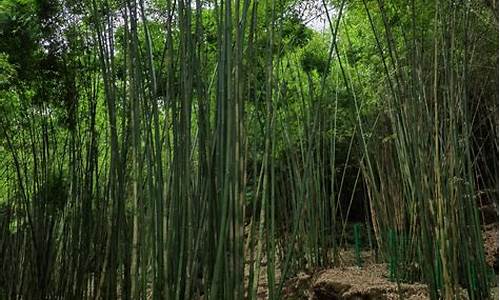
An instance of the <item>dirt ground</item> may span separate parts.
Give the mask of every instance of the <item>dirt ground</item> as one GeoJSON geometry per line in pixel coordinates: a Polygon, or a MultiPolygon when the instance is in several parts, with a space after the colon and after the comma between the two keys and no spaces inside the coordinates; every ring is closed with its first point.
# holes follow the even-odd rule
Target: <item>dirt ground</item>
{"type": "Polygon", "coordinates": [[[483,227],[483,235],[485,254],[487,263],[492,267],[498,270],[498,252],[499,246],[498,239],[499,235],[498,228],[498,224],[491,224],[483,227]]]}
{"type": "Polygon", "coordinates": [[[315,281],[313,285],[313,289],[312,298],[320,300],[333,299],[400,299],[400,295],[405,299],[419,300],[422,299],[428,299],[428,295],[426,286],[422,284],[399,284],[389,281],[385,273],[387,267],[382,264],[374,264],[362,269],[354,267],[327,270],[321,273],[315,281]]]}
{"type": "MultiPolygon", "coordinates": [[[[363,264],[363,268],[355,267],[356,259],[352,250],[341,250],[340,255],[340,268],[322,270],[312,274],[300,273],[285,282],[282,298],[290,300],[328,300],[332,299],[363,300],[401,299],[418,300],[430,299],[426,284],[421,283],[398,283],[390,281],[388,277],[386,264],[376,263],[371,252],[365,250],[361,253],[363,264]]],[[[498,223],[483,225],[483,235],[486,260],[490,266],[498,271],[498,223]]],[[[262,258],[258,284],[257,299],[268,299],[267,264],[266,259],[262,258]]],[[[498,299],[498,286],[492,289],[492,299],[498,299]]],[[[456,299],[468,299],[465,290],[456,299]]],[[[281,276],[280,271],[276,270],[276,280],[278,283],[281,276]]],[[[248,281],[248,267],[244,272],[248,281]]]]}
{"type": "MultiPolygon", "coordinates": [[[[374,262],[369,252],[362,252],[364,268],[354,266],[355,260],[351,251],[343,251],[341,255],[342,267],[338,268],[325,270],[312,274],[301,273],[286,282],[283,298],[291,300],[327,300],[332,299],[363,300],[400,299],[420,300],[429,299],[429,293],[426,285],[421,283],[408,284],[404,283],[399,284],[389,281],[387,271],[387,266],[383,264],[378,264],[374,262]]],[[[483,234],[486,258],[488,264],[498,271],[498,224],[491,224],[483,227],[483,234]]],[[[492,299],[498,299],[498,286],[492,289],[492,299]]],[[[456,299],[468,299],[465,290],[456,299]]],[[[266,293],[262,292],[260,296],[265,299],[266,293]]]]}

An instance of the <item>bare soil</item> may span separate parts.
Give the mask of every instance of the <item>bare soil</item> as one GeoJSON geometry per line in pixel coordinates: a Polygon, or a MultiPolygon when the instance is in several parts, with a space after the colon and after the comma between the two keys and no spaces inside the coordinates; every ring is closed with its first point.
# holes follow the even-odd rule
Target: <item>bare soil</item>
{"type": "MultiPolygon", "coordinates": [[[[418,300],[430,299],[427,286],[422,283],[398,283],[390,281],[387,272],[387,264],[376,263],[371,252],[365,250],[361,254],[363,264],[362,268],[354,266],[356,261],[352,248],[340,251],[340,267],[332,269],[321,270],[312,274],[300,273],[285,282],[283,293],[283,299],[294,300],[328,300],[332,299],[361,300],[403,299],[418,300]]],[[[498,223],[483,226],[483,235],[485,252],[487,263],[498,272],[498,223]]],[[[267,262],[264,256],[261,262],[257,295],[258,299],[268,299],[267,262]]],[[[492,289],[492,299],[498,299],[498,286],[492,289]]],[[[464,289],[457,299],[468,299],[464,289]]],[[[275,277],[278,282],[281,275],[278,269],[275,277]]]]}
{"type": "Polygon", "coordinates": [[[287,282],[284,294],[284,299],[311,300],[346,299],[350,300],[367,299],[373,300],[384,299],[401,299],[400,295],[405,299],[418,300],[429,299],[429,297],[426,285],[420,283],[410,284],[399,284],[389,281],[387,274],[387,266],[384,264],[375,264],[373,263],[361,268],[354,266],[343,267],[332,269],[323,270],[313,275],[301,274],[287,282]]]}
{"type": "Polygon", "coordinates": [[[498,228],[498,224],[491,224],[489,225],[483,226],[483,237],[485,254],[488,265],[498,271],[499,259],[498,261],[499,247],[498,239],[499,235],[498,228]]]}
{"type": "MultiPolygon", "coordinates": [[[[399,284],[389,281],[386,264],[376,264],[370,252],[362,252],[363,268],[356,267],[354,255],[351,250],[341,251],[341,268],[323,270],[314,274],[301,273],[286,282],[284,293],[284,299],[295,300],[324,300],[335,299],[357,300],[402,299],[419,300],[430,299],[426,284],[421,283],[408,284],[404,283],[399,284]]],[[[488,264],[498,272],[499,234],[498,223],[483,226],[483,235],[486,260],[488,264]]],[[[498,299],[498,286],[491,289],[492,299],[498,299]]],[[[457,299],[469,299],[464,289],[457,299]]]]}

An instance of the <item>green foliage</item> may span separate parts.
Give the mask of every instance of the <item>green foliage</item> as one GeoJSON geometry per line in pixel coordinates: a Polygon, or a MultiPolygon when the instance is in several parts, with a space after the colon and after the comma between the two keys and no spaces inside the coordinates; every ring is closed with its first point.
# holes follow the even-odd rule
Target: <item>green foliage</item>
{"type": "Polygon", "coordinates": [[[13,1],[9,0],[0,2],[0,51],[7,54],[11,64],[15,66],[20,80],[25,80],[33,79],[33,70],[37,70],[35,53],[40,49],[37,41],[40,35],[40,27],[36,13],[38,8],[35,1],[13,1]]]}
{"type": "Polygon", "coordinates": [[[282,38],[286,44],[288,50],[298,47],[304,47],[312,39],[315,34],[313,30],[309,28],[305,25],[296,17],[293,16],[289,18],[286,18],[282,25],[281,34],[282,38]]]}
{"type": "Polygon", "coordinates": [[[3,91],[4,90],[12,84],[12,80],[16,74],[16,72],[13,66],[9,63],[8,59],[8,55],[4,53],[0,53],[0,87],[3,91]]]}
{"type": "Polygon", "coordinates": [[[11,119],[13,114],[17,111],[19,103],[17,97],[14,86],[17,73],[14,66],[10,63],[8,59],[8,55],[4,53],[0,53],[0,111],[5,119],[0,119],[0,122],[6,122],[6,120],[11,119]]]}
{"type": "Polygon", "coordinates": [[[324,76],[328,74],[330,67],[328,64],[328,49],[324,39],[318,36],[314,37],[303,49],[300,62],[303,69],[306,73],[311,73],[309,72],[316,71],[320,76],[324,76]]]}

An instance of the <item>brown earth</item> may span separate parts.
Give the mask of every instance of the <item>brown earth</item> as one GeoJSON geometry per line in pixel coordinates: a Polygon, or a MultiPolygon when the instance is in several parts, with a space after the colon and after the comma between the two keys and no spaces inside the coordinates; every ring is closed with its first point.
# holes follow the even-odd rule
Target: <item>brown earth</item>
{"type": "MultiPolygon", "coordinates": [[[[322,270],[312,274],[300,273],[285,282],[282,298],[290,300],[327,300],[331,299],[362,300],[401,299],[420,300],[429,299],[429,293],[426,285],[422,283],[404,283],[398,284],[389,280],[386,264],[376,263],[373,256],[368,250],[361,253],[364,268],[354,266],[356,261],[353,251],[349,249],[340,252],[340,268],[322,270]]],[[[498,223],[483,226],[483,237],[487,263],[498,271],[498,223]]],[[[267,268],[266,258],[262,258],[257,295],[258,299],[267,299],[268,295],[267,268]]],[[[492,289],[492,299],[498,299],[498,286],[492,289]]],[[[457,299],[467,299],[466,291],[464,291],[457,299]]],[[[278,270],[276,276],[279,281],[280,274],[278,270]]]]}
{"type": "Polygon", "coordinates": [[[483,226],[483,237],[485,254],[487,263],[498,272],[499,256],[499,246],[498,239],[499,235],[498,228],[498,224],[492,224],[483,226]]]}
{"type": "MultiPolygon", "coordinates": [[[[362,252],[363,268],[355,267],[355,259],[351,250],[340,252],[341,262],[341,268],[323,270],[312,275],[301,273],[286,282],[283,293],[284,299],[295,300],[324,300],[335,299],[358,300],[405,299],[420,300],[429,299],[429,293],[426,285],[421,283],[408,284],[404,283],[399,284],[389,281],[387,274],[387,265],[375,263],[370,252],[362,252]]],[[[498,222],[483,226],[483,234],[486,262],[498,272],[499,235],[498,222]]],[[[498,286],[491,289],[493,299],[498,299],[498,286]]],[[[464,290],[458,299],[469,299],[464,290]]]]}
{"type": "Polygon", "coordinates": [[[362,268],[351,266],[325,270],[317,273],[313,276],[302,274],[288,281],[284,293],[284,299],[309,300],[320,300],[339,299],[356,300],[367,299],[371,300],[388,299],[400,299],[400,295],[405,299],[420,300],[429,299],[428,293],[426,285],[418,283],[414,284],[398,284],[388,280],[386,272],[387,268],[385,264],[372,264],[362,268]]]}
{"type": "Polygon", "coordinates": [[[427,288],[425,284],[399,284],[389,281],[386,276],[386,266],[382,264],[375,264],[363,269],[354,267],[327,270],[321,273],[314,283],[312,299],[322,300],[333,299],[347,299],[351,300],[366,299],[374,300],[383,299],[407,299],[418,300],[429,299],[427,288]]]}

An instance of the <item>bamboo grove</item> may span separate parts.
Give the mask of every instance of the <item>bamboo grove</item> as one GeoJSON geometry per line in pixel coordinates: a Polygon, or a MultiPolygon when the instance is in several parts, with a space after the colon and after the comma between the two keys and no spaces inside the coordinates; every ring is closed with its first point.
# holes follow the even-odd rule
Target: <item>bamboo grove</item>
{"type": "Polygon", "coordinates": [[[494,1],[411,1],[173,0],[121,0],[49,1],[17,0],[0,2],[0,247],[0,299],[259,299],[264,281],[268,299],[282,299],[286,281],[298,273],[338,267],[341,263],[340,250],[351,247],[353,222],[362,223],[365,247],[389,266],[396,282],[426,282],[432,299],[453,299],[463,287],[471,299],[487,299],[493,270],[485,264],[479,207],[482,201],[498,202],[498,17],[494,1]],[[307,27],[300,14],[305,12],[323,12],[326,28],[321,34],[307,27]]]}

